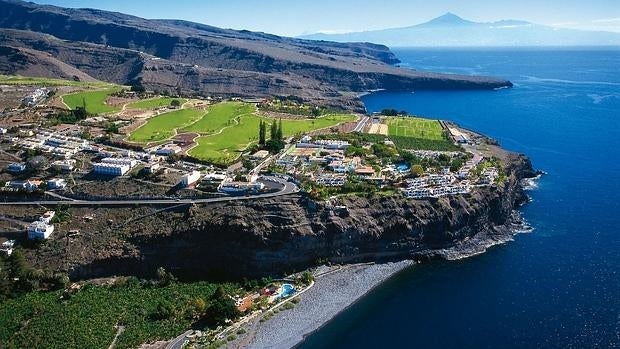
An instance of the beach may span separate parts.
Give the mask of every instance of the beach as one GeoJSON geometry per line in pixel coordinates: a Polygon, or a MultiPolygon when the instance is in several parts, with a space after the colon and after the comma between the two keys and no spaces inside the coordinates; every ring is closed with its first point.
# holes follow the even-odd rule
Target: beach
{"type": "Polygon", "coordinates": [[[315,331],[371,290],[398,272],[415,264],[411,261],[401,261],[392,263],[351,265],[332,270],[317,277],[313,286],[300,295],[301,300],[293,309],[280,311],[267,321],[260,322],[261,316],[256,317],[242,327],[246,332],[227,344],[225,348],[290,348],[302,341],[305,336],[315,331]]]}

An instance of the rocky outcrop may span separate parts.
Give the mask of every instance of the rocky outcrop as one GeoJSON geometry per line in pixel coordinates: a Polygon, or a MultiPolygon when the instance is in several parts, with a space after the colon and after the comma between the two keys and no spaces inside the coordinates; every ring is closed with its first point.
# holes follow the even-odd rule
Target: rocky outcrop
{"type": "Polygon", "coordinates": [[[347,208],[333,209],[302,194],[247,202],[233,202],[194,207],[148,219],[122,230],[122,235],[127,237],[122,243],[87,261],[82,260],[72,266],[72,277],[83,278],[121,273],[133,275],[151,275],[161,265],[184,278],[238,278],[281,274],[309,267],[321,259],[339,263],[397,260],[408,258],[422,259],[446,256],[445,251],[458,252],[461,244],[467,241],[482,245],[495,241],[502,241],[513,234],[509,229],[513,210],[525,201],[526,197],[520,184],[521,179],[535,175],[528,159],[521,155],[510,154],[507,167],[508,179],[501,186],[480,188],[470,194],[426,200],[412,200],[397,196],[351,197],[340,200],[337,204],[347,208]]]}

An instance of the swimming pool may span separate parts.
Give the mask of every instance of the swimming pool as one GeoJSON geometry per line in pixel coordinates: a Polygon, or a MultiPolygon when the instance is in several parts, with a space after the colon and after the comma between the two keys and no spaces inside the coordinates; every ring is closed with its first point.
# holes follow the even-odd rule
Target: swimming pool
{"type": "Polygon", "coordinates": [[[402,173],[409,171],[409,166],[407,164],[401,163],[396,165],[397,170],[402,173]]]}
{"type": "Polygon", "coordinates": [[[294,286],[291,284],[283,284],[282,286],[282,290],[278,296],[277,299],[286,298],[290,296],[296,292],[294,286]]]}

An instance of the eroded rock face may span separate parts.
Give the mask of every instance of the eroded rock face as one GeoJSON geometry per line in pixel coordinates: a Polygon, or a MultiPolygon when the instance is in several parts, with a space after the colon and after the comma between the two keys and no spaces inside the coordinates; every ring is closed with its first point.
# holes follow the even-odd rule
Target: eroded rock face
{"type": "Polygon", "coordinates": [[[237,279],[280,274],[309,267],[321,259],[340,263],[393,260],[409,258],[430,258],[442,256],[441,250],[457,247],[463,241],[475,238],[482,242],[511,234],[507,229],[514,209],[527,199],[520,185],[520,179],[534,176],[530,161],[522,155],[510,155],[507,169],[508,179],[501,187],[479,188],[471,194],[424,200],[413,200],[400,197],[352,197],[340,200],[337,204],[347,208],[332,210],[302,194],[278,198],[244,202],[235,202],[192,207],[182,212],[170,212],[165,216],[152,217],[139,224],[127,228],[125,246],[114,253],[96,255],[75,265],[72,272],[74,277],[83,278],[121,273],[141,276],[150,275],[161,265],[183,278],[214,278],[237,279]]]}

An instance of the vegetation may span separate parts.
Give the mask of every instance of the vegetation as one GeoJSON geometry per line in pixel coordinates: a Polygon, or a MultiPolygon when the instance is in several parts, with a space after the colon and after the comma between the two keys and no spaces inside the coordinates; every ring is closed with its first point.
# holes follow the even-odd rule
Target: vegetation
{"type": "Polygon", "coordinates": [[[198,120],[204,115],[204,111],[196,109],[182,109],[180,110],[172,111],[154,117],[148,120],[147,123],[131,133],[128,140],[141,143],[146,143],[162,141],[174,136],[176,129],[184,127],[198,120]]]}
{"type": "Polygon", "coordinates": [[[236,308],[230,306],[231,299],[227,295],[233,292],[236,287],[230,284],[220,285],[203,282],[187,284],[173,282],[165,286],[155,285],[132,278],[121,278],[112,286],[96,286],[88,284],[77,290],[70,291],[32,292],[0,303],[0,346],[7,348],[105,348],[109,346],[116,333],[115,326],[121,325],[126,328],[117,340],[116,348],[133,348],[145,342],[172,338],[181,333],[197,321],[216,324],[227,318],[235,319],[236,308]],[[200,307],[199,298],[205,305],[200,307]]]}
{"type": "Polygon", "coordinates": [[[322,107],[305,104],[302,99],[292,96],[288,97],[278,98],[271,99],[259,104],[258,106],[261,111],[265,111],[298,115],[302,115],[310,117],[317,117],[323,115],[329,114],[330,110],[324,107],[322,107]]]}
{"type": "Polygon", "coordinates": [[[164,107],[172,106],[177,107],[181,105],[186,102],[186,99],[182,99],[167,97],[157,97],[153,98],[141,100],[127,104],[127,108],[132,109],[156,109],[164,107]]]}
{"type": "Polygon", "coordinates": [[[62,97],[63,101],[69,108],[74,110],[81,106],[84,110],[90,114],[107,113],[117,111],[118,108],[106,104],[106,99],[111,95],[121,90],[121,87],[114,87],[99,90],[79,92],[65,95],[62,97]]]}

